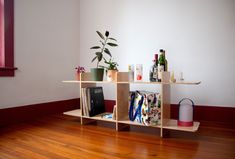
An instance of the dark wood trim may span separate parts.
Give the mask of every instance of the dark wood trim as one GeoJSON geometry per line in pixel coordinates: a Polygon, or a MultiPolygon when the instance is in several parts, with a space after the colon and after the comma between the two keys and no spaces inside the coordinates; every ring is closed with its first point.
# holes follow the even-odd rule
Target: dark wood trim
{"type": "MultiPolygon", "coordinates": [[[[17,107],[2,109],[0,109],[0,126],[5,125],[21,122],[44,116],[51,114],[61,113],[67,111],[80,108],[79,104],[80,102],[79,98],[75,99],[71,99],[67,100],[59,101],[44,103],[30,105],[17,107]]],[[[200,106],[196,105],[194,111],[194,120],[197,121],[202,122],[206,121],[219,122],[225,122],[229,124],[233,124],[234,126],[235,116],[235,108],[233,107],[227,107],[205,106],[200,106]]],[[[105,108],[107,112],[112,112],[113,110],[113,106],[117,103],[113,100],[105,100],[105,108]]],[[[171,104],[171,118],[176,119],[178,119],[178,105],[176,104],[171,104]]]]}
{"type": "MultiPolygon", "coordinates": [[[[208,106],[196,105],[194,108],[194,120],[199,121],[207,121],[220,122],[224,122],[234,124],[235,120],[235,107],[228,107],[208,106]]],[[[176,104],[171,104],[171,118],[178,119],[178,114],[179,106],[176,104]]]]}
{"type": "Polygon", "coordinates": [[[0,70],[17,70],[19,68],[13,67],[0,67],[0,70]]]}
{"type": "MultiPolygon", "coordinates": [[[[194,108],[194,120],[199,122],[206,121],[221,122],[225,122],[229,124],[235,124],[235,107],[228,107],[208,106],[196,105],[194,108]]],[[[179,108],[177,104],[171,104],[171,118],[176,119],[178,119],[178,112],[179,108]]],[[[113,108],[114,104],[115,106],[115,101],[113,100],[106,100],[105,103],[106,111],[111,112],[112,112],[113,108]]]]}
{"type": "MultiPolygon", "coordinates": [[[[8,68],[15,68],[14,65],[14,0],[5,0],[4,3],[4,17],[5,17],[4,21],[5,35],[4,39],[5,45],[5,67],[8,68]]],[[[15,74],[15,69],[0,69],[0,76],[8,76],[6,77],[14,76],[15,74]]]]}
{"type": "Polygon", "coordinates": [[[15,67],[0,67],[0,76],[6,77],[10,77],[14,76],[14,74],[15,70],[19,69],[15,67]]]}
{"type": "Polygon", "coordinates": [[[22,122],[51,114],[61,113],[67,111],[80,108],[79,107],[80,99],[68,99],[70,100],[57,101],[45,103],[36,104],[24,106],[15,107],[11,108],[0,109],[0,126],[2,126],[22,122]]]}

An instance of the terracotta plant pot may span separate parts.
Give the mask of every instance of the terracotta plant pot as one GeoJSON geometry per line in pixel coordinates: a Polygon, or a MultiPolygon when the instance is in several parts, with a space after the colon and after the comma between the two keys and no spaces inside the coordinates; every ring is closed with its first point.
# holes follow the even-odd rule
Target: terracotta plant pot
{"type": "Polygon", "coordinates": [[[107,81],[111,82],[112,81],[116,81],[117,74],[118,70],[108,70],[107,73],[107,81]]]}
{"type": "Polygon", "coordinates": [[[76,80],[80,81],[80,73],[77,73],[76,71],[76,80]]]}

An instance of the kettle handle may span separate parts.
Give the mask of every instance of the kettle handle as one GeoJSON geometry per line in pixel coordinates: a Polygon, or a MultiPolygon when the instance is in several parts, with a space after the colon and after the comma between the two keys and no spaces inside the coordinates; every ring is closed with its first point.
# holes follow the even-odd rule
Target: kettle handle
{"type": "Polygon", "coordinates": [[[181,102],[183,102],[185,100],[189,100],[192,104],[193,108],[194,107],[194,103],[191,99],[187,98],[184,98],[180,100],[179,105],[180,107],[181,102]]]}

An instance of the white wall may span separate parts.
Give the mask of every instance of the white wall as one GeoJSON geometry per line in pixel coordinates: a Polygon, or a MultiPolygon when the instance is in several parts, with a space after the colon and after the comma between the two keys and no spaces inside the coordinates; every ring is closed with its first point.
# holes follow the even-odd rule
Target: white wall
{"type": "Polygon", "coordinates": [[[15,77],[0,77],[0,108],[12,107],[44,102],[55,101],[66,99],[77,98],[78,96],[78,85],[64,84],[60,81],[73,78],[75,72],[74,68],[79,62],[79,0],[15,0],[15,65],[18,69],[15,77]]]}
{"type": "MultiPolygon", "coordinates": [[[[235,70],[235,61],[235,1],[233,0],[101,0],[97,1],[91,0],[80,0],[80,64],[84,66],[88,69],[96,66],[90,62],[94,54],[89,48],[98,42],[98,37],[95,32],[97,30],[103,31],[109,30],[114,38],[118,39],[119,48],[111,49],[114,57],[119,62],[119,71],[127,71],[127,65],[140,63],[144,64],[145,80],[148,80],[148,71],[154,54],[161,48],[165,49],[169,64],[169,69],[175,71],[176,77],[182,70],[185,80],[199,80],[203,83],[198,86],[172,86],[172,96],[171,103],[177,103],[182,97],[190,97],[199,105],[209,105],[228,106],[235,107],[235,70]]],[[[114,98],[112,90],[105,94],[109,98],[114,98]]]]}

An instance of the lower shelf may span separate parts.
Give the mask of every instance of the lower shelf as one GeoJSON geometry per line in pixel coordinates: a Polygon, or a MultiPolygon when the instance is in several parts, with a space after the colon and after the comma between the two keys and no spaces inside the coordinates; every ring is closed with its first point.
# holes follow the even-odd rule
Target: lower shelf
{"type": "Polygon", "coordinates": [[[98,120],[111,122],[115,122],[117,121],[111,118],[104,118],[104,115],[109,114],[111,113],[106,112],[104,113],[102,113],[95,116],[90,117],[86,116],[82,116],[82,118],[84,118],[98,120]]]}
{"type": "Polygon", "coordinates": [[[163,127],[163,128],[167,129],[176,130],[182,131],[195,132],[198,130],[200,123],[198,122],[193,122],[193,126],[189,127],[178,126],[177,124],[177,120],[172,119],[168,119],[168,121],[167,119],[163,127]]]}
{"type": "Polygon", "coordinates": [[[121,120],[117,122],[120,123],[131,125],[141,126],[150,127],[154,127],[161,128],[161,126],[160,125],[148,126],[145,125],[141,123],[131,121],[128,119],[124,120],[121,120]]]}
{"type": "MultiPolygon", "coordinates": [[[[111,118],[104,118],[103,116],[106,114],[111,114],[107,112],[104,113],[100,114],[99,114],[95,116],[90,117],[86,116],[82,116],[82,118],[92,119],[97,120],[107,121],[112,122],[116,122],[116,120],[114,120],[111,118]]],[[[71,116],[80,117],[81,117],[81,110],[79,109],[75,109],[75,110],[64,112],[63,114],[71,116]]]]}
{"type": "Polygon", "coordinates": [[[75,110],[64,112],[63,114],[77,117],[81,117],[81,110],[79,109],[75,109],[75,110]]]}
{"type": "MultiPolygon", "coordinates": [[[[195,122],[194,121],[193,126],[189,127],[178,126],[177,124],[177,120],[171,119],[164,120],[164,124],[163,126],[159,125],[153,126],[147,126],[140,123],[135,122],[128,120],[130,119],[120,120],[118,121],[111,118],[104,118],[103,116],[108,113],[106,112],[92,117],[82,116],[82,118],[98,120],[106,121],[111,122],[123,123],[124,124],[140,126],[151,127],[161,128],[165,129],[176,130],[182,131],[195,132],[198,130],[200,124],[199,122],[195,122]]],[[[81,110],[79,109],[75,109],[77,110],[68,111],[63,113],[63,114],[77,117],[81,117],[81,110]]]]}

